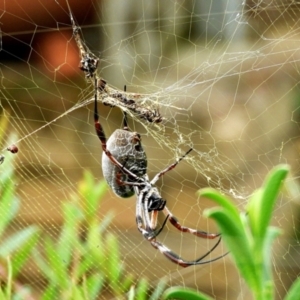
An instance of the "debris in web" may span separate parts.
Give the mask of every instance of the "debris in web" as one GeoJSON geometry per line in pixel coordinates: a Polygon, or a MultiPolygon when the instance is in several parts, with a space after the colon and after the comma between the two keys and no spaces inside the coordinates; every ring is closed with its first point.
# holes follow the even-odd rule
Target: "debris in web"
{"type": "Polygon", "coordinates": [[[147,121],[151,123],[161,123],[164,119],[161,115],[158,109],[144,105],[144,96],[140,94],[130,93],[113,88],[107,84],[107,83],[104,79],[98,78],[96,73],[99,61],[99,58],[91,52],[81,38],[79,33],[81,28],[77,26],[75,22],[72,14],[70,8],[69,9],[70,17],[73,29],[73,34],[78,48],[80,53],[80,61],[79,68],[84,72],[87,79],[91,79],[96,78],[96,80],[90,80],[94,85],[97,84],[98,99],[105,105],[113,107],[117,106],[123,110],[129,110],[138,116],[142,119],[147,121]],[[139,103],[136,101],[139,100],[139,103]]]}

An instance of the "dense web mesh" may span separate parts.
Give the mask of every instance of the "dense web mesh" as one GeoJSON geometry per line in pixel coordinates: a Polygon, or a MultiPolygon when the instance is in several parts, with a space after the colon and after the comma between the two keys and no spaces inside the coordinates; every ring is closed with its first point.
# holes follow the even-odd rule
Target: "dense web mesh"
{"type": "MultiPolygon", "coordinates": [[[[12,230],[17,231],[33,223],[45,228],[49,235],[55,238],[62,222],[61,203],[75,193],[85,170],[90,170],[97,183],[102,179],[101,162],[101,144],[95,133],[93,116],[94,84],[79,67],[81,57],[73,32],[75,23],[83,43],[98,59],[97,78],[103,78],[111,93],[118,96],[108,99],[99,95],[100,121],[108,137],[123,124],[122,111],[126,111],[130,129],[140,134],[148,157],[148,173],[150,178],[182,156],[190,148],[194,149],[178,166],[160,179],[157,185],[169,208],[184,225],[210,232],[217,232],[215,224],[202,216],[204,210],[213,204],[195,194],[200,188],[210,186],[231,197],[243,212],[248,198],[261,185],[266,174],[278,163],[287,163],[292,167],[286,190],[278,202],[273,223],[284,231],[274,245],[274,266],[277,298],[282,299],[289,286],[299,274],[299,169],[299,66],[300,56],[299,3],[294,1],[238,1],[234,0],[212,1],[111,1],[33,1],[1,0],[1,115],[9,121],[2,133],[2,154],[7,157],[0,167],[4,171],[7,158],[13,160],[15,165],[17,194],[21,201],[19,214],[12,224],[12,230]],[[135,110],[124,104],[124,96],[134,100],[140,108],[159,114],[163,118],[158,122],[152,122],[143,117],[143,110],[135,110]],[[14,143],[20,150],[14,155],[5,149],[14,143]],[[114,107],[101,104],[111,100],[114,107]],[[123,91],[125,84],[128,92],[123,91]]],[[[196,288],[220,299],[249,299],[247,288],[238,276],[229,255],[210,264],[184,269],[169,261],[149,244],[137,230],[135,220],[135,197],[121,200],[108,189],[99,211],[99,219],[113,211],[114,217],[109,229],[119,236],[122,258],[125,266],[131,273],[147,277],[153,287],[164,278],[169,284],[196,288]]],[[[215,243],[178,232],[168,224],[158,239],[186,259],[194,259],[208,251],[215,243]]],[[[29,270],[29,283],[41,290],[45,282],[29,270]]],[[[216,257],[227,251],[221,244],[211,256],[216,257]]]]}

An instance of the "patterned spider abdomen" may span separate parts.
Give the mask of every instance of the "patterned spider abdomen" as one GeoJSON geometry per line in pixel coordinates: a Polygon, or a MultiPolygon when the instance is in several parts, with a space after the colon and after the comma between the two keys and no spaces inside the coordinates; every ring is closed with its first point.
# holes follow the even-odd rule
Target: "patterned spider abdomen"
{"type": "MultiPolygon", "coordinates": [[[[147,157],[141,143],[141,136],[137,133],[121,129],[117,129],[109,138],[106,143],[107,149],[118,162],[125,168],[130,171],[138,177],[141,177],[146,174],[147,168],[147,157]]],[[[137,182],[136,178],[131,178],[119,167],[113,164],[106,154],[103,151],[102,160],[102,166],[103,176],[116,195],[123,198],[131,197],[134,193],[134,187],[131,185],[124,184],[124,182],[137,182]]]]}

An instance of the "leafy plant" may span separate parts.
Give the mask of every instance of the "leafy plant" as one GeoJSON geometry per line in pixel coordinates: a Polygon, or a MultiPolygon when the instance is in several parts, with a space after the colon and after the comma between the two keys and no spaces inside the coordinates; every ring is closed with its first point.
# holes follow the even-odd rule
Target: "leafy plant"
{"type": "MultiPolygon", "coordinates": [[[[8,154],[6,158],[2,157],[2,162],[0,166],[0,265],[1,271],[0,276],[1,280],[5,282],[6,286],[0,288],[0,299],[10,299],[13,290],[20,292],[25,290],[22,285],[17,283],[17,278],[26,263],[30,257],[31,253],[37,242],[39,237],[39,228],[36,226],[29,226],[12,234],[7,235],[8,228],[16,218],[20,205],[20,201],[16,194],[16,178],[14,172],[14,159],[12,154],[8,154]]],[[[4,138],[4,133],[7,128],[8,121],[8,117],[2,116],[0,120],[0,140],[4,138]]]]}
{"type": "MultiPolygon", "coordinates": [[[[35,260],[39,268],[47,279],[48,283],[46,288],[42,294],[41,299],[70,299],[87,300],[97,299],[104,290],[108,291],[116,297],[126,294],[128,291],[127,299],[149,299],[149,284],[145,279],[141,279],[135,284],[134,276],[126,272],[120,254],[119,247],[119,243],[115,235],[107,230],[110,223],[113,217],[111,213],[107,213],[103,219],[99,222],[98,212],[104,195],[106,191],[106,183],[103,181],[96,184],[91,173],[85,171],[84,179],[79,185],[77,194],[72,195],[71,200],[63,203],[62,207],[64,220],[60,234],[56,242],[47,235],[44,239],[44,243],[43,247],[44,253],[35,249],[35,260]]],[[[153,300],[158,299],[162,292],[165,283],[161,282],[151,296],[153,300]]]]}
{"type": "MultiPolygon", "coordinates": [[[[272,275],[271,251],[273,242],[280,232],[279,228],[269,226],[276,200],[284,180],[288,173],[289,168],[285,165],[279,165],[270,172],[265,181],[262,187],[253,194],[248,203],[246,213],[240,213],[237,207],[233,204],[231,200],[213,189],[206,188],[199,191],[199,195],[208,198],[220,205],[212,209],[208,209],[203,213],[208,217],[214,219],[218,225],[223,238],[237,267],[242,276],[252,292],[255,300],[269,300],[274,299],[274,283],[272,275]]],[[[187,289],[180,287],[173,287],[166,290],[163,295],[163,299],[176,299],[211,300],[209,296],[203,294],[191,289],[187,289]]],[[[293,283],[284,300],[295,300],[299,299],[300,291],[300,278],[293,283]]]]}

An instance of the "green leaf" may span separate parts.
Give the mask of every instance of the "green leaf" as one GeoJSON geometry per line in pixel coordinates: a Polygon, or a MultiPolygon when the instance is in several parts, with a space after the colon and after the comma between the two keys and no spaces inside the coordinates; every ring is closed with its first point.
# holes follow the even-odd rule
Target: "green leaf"
{"type": "Polygon", "coordinates": [[[51,282],[43,292],[41,298],[41,300],[48,300],[59,299],[58,287],[54,284],[51,282]]]}
{"type": "Polygon", "coordinates": [[[84,292],[81,286],[75,285],[77,284],[72,284],[72,285],[67,291],[71,294],[63,297],[67,299],[78,300],[90,300],[84,298],[84,292]]]}
{"type": "Polygon", "coordinates": [[[294,282],[290,288],[286,296],[285,296],[284,300],[297,300],[299,299],[300,291],[300,277],[298,277],[294,282]]]}
{"type": "Polygon", "coordinates": [[[84,174],[84,179],[79,185],[79,194],[82,195],[83,199],[83,210],[85,214],[85,217],[88,223],[96,218],[101,201],[104,199],[104,195],[107,191],[107,185],[105,181],[103,180],[96,184],[93,176],[90,171],[85,171],[84,174]]]}
{"type": "Polygon", "coordinates": [[[269,225],[274,206],[282,184],[287,175],[289,171],[289,167],[286,165],[279,165],[274,168],[268,176],[262,188],[255,192],[251,198],[247,207],[247,211],[248,211],[251,229],[254,236],[258,237],[262,240],[266,234],[267,226],[269,225]]]}
{"type": "Polygon", "coordinates": [[[257,291],[260,289],[260,279],[256,276],[257,272],[256,266],[253,259],[250,245],[243,227],[240,227],[241,221],[237,222],[233,217],[232,219],[230,212],[226,211],[223,207],[215,207],[217,208],[208,209],[204,211],[204,215],[214,219],[218,225],[222,234],[222,238],[230,252],[231,253],[228,254],[232,256],[240,272],[252,290],[257,291]]]}
{"type": "Polygon", "coordinates": [[[205,188],[198,191],[198,195],[202,197],[205,197],[215,202],[224,208],[230,216],[235,222],[237,226],[242,227],[242,224],[239,216],[239,212],[235,205],[226,197],[215,190],[211,188],[205,188]]]}
{"type": "Polygon", "coordinates": [[[3,290],[3,287],[0,286],[0,300],[10,300],[10,298],[7,298],[3,290]]]}
{"type": "Polygon", "coordinates": [[[51,240],[51,239],[47,237],[45,238],[44,239],[44,246],[45,252],[50,269],[51,267],[52,275],[52,283],[55,283],[63,289],[68,287],[69,283],[68,269],[68,265],[59,255],[59,254],[56,249],[55,245],[51,240]]]}
{"type": "Polygon", "coordinates": [[[147,298],[147,293],[149,286],[148,282],[145,278],[141,278],[139,282],[135,292],[136,294],[136,299],[139,300],[146,300],[147,298]]]}
{"type": "Polygon", "coordinates": [[[122,280],[121,285],[120,287],[122,292],[125,292],[129,290],[131,286],[135,285],[134,284],[135,278],[133,274],[127,273],[124,277],[123,282],[122,280]]]}
{"type": "Polygon", "coordinates": [[[106,260],[105,250],[103,244],[103,234],[100,234],[99,226],[98,222],[95,220],[89,224],[89,229],[87,233],[87,248],[89,252],[90,252],[92,256],[90,259],[96,262],[97,260],[97,264],[102,265],[103,265],[106,260]]]}
{"type": "Polygon", "coordinates": [[[64,221],[62,229],[57,246],[57,250],[61,259],[65,262],[65,264],[69,265],[73,255],[74,248],[76,247],[76,250],[80,250],[80,246],[78,242],[78,232],[79,228],[84,216],[76,203],[66,202],[62,204],[63,208],[64,221]]]}
{"type": "Polygon", "coordinates": [[[170,299],[187,300],[213,300],[212,298],[208,296],[193,289],[181,287],[171,287],[164,292],[162,298],[164,300],[170,299]]]}
{"type": "MultiPolygon", "coordinates": [[[[266,281],[267,282],[271,282],[272,280],[272,272],[273,268],[272,263],[272,248],[273,242],[278,235],[279,235],[281,231],[279,228],[273,227],[268,227],[264,242],[263,248],[261,249],[262,253],[261,258],[262,256],[262,261],[258,261],[257,263],[261,263],[262,267],[262,275],[263,287],[267,287],[266,281]]],[[[275,298],[274,297],[273,293],[270,299],[271,299],[275,298]]]]}
{"type": "Polygon", "coordinates": [[[119,294],[121,291],[119,283],[120,279],[123,269],[119,251],[119,248],[118,241],[115,235],[108,233],[106,238],[107,254],[108,259],[107,266],[108,270],[107,274],[109,281],[109,283],[112,287],[113,291],[119,294]]]}
{"type": "Polygon", "coordinates": [[[83,255],[78,263],[77,269],[76,272],[77,272],[76,277],[79,278],[83,276],[84,276],[84,274],[92,270],[97,266],[98,262],[95,259],[94,260],[92,255],[90,255],[89,251],[87,251],[87,255],[83,255]]]}
{"type": "Polygon", "coordinates": [[[162,280],[159,281],[155,289],[151,295],[149,299],[150,300],[159,300],[161,295],[165,289],[166,285],[166,281],[162,279],[162,280]]]}
{"type": "Polygon", "coordinates": [[[25,245],[26,245],[27,241],[37,234],[38,229],[34,226],[30,226],[21,231],[19,231],[14,234],[10,236],[4,241],[2,243],[0,247],[0,256],[5,258],[6,257],[12,255],[13,252],[20,249],[21,248],[25,245]]]}
{"type": "Polygon", "coordinates": [[[33,248],[35,247],[37,242],[39,238],[39,228],[35,226],[31,226],[27,228],[27,229],[31,231],[31,233],[28,237],[26,241],[21,245],[19,247],[13,254],[12,258],[13,272],[14,278],[18,275],[26,261],[28,260],[33,248]]]}
{"type": "Polygon", "coordinates": [[[0,205],[0,216],[1,214],[0,223],[0,236],[3,236],[2,235],[9,223],[16,215],[19,209],[19,205],[20,203],[18,198],[14,196],[15,192],[14,184],[12,180],[8,179],[3,185],[2,189],[0,205]]]}
{"type": "Polygon", "coordinates": [[[85,289],[87,290],[88,298],[86,298],[90,300],[97,299],[101,290],[104,285],[105,281],[105,279],[104,275],[100,273],[96,273],[88,277],[85,281],[85,289]]]}
{"type": "Polygon", "coordinates": [[[134,300],[135,296],[135,288],[133,284],[130,288],[129,292],[128,293],[128,300],[134,300]]]}
{"type": "Polygon", "coordinates": [[[8,255],[7,260],[7,281],[5,289],[5,292],[7,299],[11,299],[12,284],[13,278],[13,270],[11,261],[8,255]]]}
{"type": "Polygon", "coordinates": [[[46,262],[44,258],[36,248],[34,248],[33,251],[34,260],[39,269],[43,274],[49,281],[49,282],[53,282],[55,281],[53,277],[54,277],[53,272],[51,268],[47,262],[46,262]]]}

